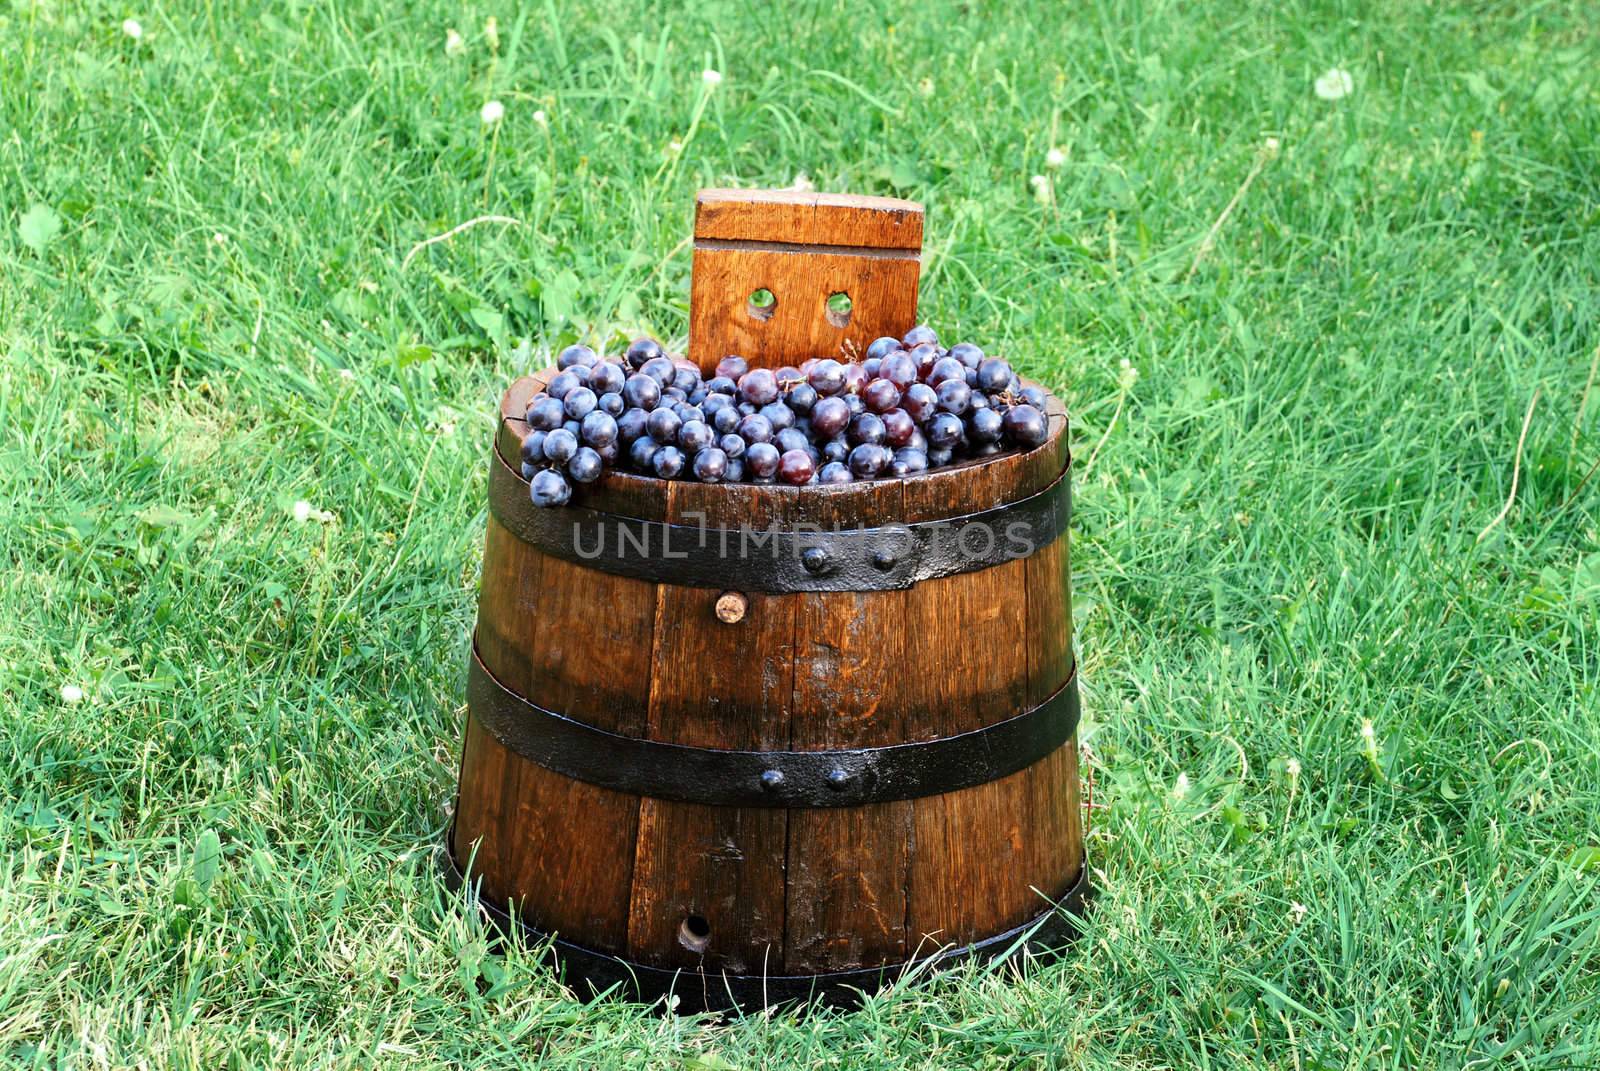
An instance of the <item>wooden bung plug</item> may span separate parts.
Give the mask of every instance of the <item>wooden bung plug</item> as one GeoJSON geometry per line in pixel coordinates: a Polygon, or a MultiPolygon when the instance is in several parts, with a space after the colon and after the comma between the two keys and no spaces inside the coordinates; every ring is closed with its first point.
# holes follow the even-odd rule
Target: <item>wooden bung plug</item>
{"type": "Polygon", "coordinates": [[[715,614],[720,621],[726,624],[735,624],[742,620],[745,615],[748,605],[747,597],[738,592],[728,591],[722,593],[717,599],[715,605],[715,614]]]}

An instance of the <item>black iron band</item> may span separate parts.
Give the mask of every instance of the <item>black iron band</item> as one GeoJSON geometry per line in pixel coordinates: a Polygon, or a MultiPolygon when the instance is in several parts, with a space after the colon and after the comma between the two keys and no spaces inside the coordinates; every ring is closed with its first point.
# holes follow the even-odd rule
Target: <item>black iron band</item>
{"type": "MultiPolygon", "coordinates": [[[[1020,926],[966,946],[945,948],[931,955],[888,966],[808,975],[735,975],[708,968],[668,969],[642,964],[555,938],[512,915],[505,907],[477,894],[473,899],[503,934],[519,929],[528,947],[543,947],[564,982],[579,989],[584,999],[614,993],[630,999],[653,1003],[666,997],[664,1009],[685,1013],[739,1009],[748,1011],[776,1005],[814,1002],[845,1009],[858,1007],[864,996],[902,979],[973,960],[981,962],[1008,958],[1025,949],[1042,957],[1058,952],[1079,934],[1090,891],[1086,864],[1071,888],[1051,907],[1020,926]]],[[[453,822],[438,856],[445,883],[454,892],[469,882],[455,856],[453,822]]]]}
{"type": "Polygon", "coordinates": [[[533,507],[527,482],[493,449],[490,462],[489,503],[494,517],[517,538],[554,557],[616,575],[660,583],[774,593],[817,591],[872,591],[904,589],[924,580],[988,568],[1028,556],[1053,542],[1068,527],[1071,512],[1071,461],[1051,485],[1029,497],[985,511],[938,520],[865,529],[834,530],[817,527],[780,530],[762,528],[722,529],[644,520],[571,505],[558,508],[533,507]]]}
{"type": "Polygon", "coordinates": [[[977,730],[933,740],[864,749],[809,751],[753,751],[712,749],[645,740],[612,733],[539,706],[502,685],[482,663],[475,646],[469,670],[468,704],[471,715],[505,747],[540,765],[571,778],[624,793],[675,801],[727,806],[812,808],[853,806],[923,797],[988,783],[1028,767],[1066,743],[1078,727],[1080,711],[1075,668],[1066,683],[1040,705],[1004,721],[977,730]]]}

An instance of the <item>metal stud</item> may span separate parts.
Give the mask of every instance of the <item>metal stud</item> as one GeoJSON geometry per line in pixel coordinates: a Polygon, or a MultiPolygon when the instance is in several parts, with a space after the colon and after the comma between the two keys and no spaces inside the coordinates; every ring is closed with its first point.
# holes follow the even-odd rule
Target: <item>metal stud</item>
{"type": "Polygon", "coordinates": [[[812,574],[822,573],[830,567],[831,561],[829,554],[823,548],[813,546],[805,549],[801,555],[801,561],[804,568],[812,574]]]}
{"type": "Polygon", "coordinates": [[[782,771],[775,769],[768,769],[761,774],[760,781],[764,790],[775,791],[783,785],[785,778],[782,771]]]}
{"type": "Polygon", "coordinates": [[[850,780],[850,774],[845,770],[841,768],[836,768],[827,775],[827,783],[829,788],[836,791],[843,790],[848,784],[850,780]]]}

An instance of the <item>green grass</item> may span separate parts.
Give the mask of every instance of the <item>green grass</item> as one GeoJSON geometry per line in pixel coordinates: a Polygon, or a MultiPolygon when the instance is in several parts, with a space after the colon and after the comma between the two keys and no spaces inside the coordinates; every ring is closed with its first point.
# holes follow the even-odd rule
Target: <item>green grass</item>
{"type": "Polygon", "coordinates": [[[1098,4],[680,5],[204,4],[13,3],[0,16],[0,837],[0,1061],[29,1066],[748,1068],[989,1067],[1600,1067],[1600,475],[1600,388],[1588,389],[1600,335],[1600,54],[1587,3],[1098,4]],[[1025,980],[974,970],[879,997],[856,1016],[754,1017],[725,1026],[573,1001],[525,951],[492,948],[474,913],[439,890],[429,861],[452,789],[484,510],[483,460],[497,391],[569,337],[685,331],[692,193],[699,185],[786,185],[802,170],[822,189],[910,195],[929,207],[924,318],[1007,353],[1069,401],[1077,446],[1076,601],[1096,805],[1089,847],[1101,896],[1084,940],[1025,980]],[[413,244],[483,212],[523,221],[475,228],[400,265],[413,244]],[[1349,98],[1319,101],[1311,84],[1333,64],[1354,74],[1349,98]],[[489,98],[507,106],[494,133],[478,120],[489,98]],[[296,499],[336,516],[296,524],[296,499]],[[465,35],[465,55],[444,54],[449,26],[465,35]]]}

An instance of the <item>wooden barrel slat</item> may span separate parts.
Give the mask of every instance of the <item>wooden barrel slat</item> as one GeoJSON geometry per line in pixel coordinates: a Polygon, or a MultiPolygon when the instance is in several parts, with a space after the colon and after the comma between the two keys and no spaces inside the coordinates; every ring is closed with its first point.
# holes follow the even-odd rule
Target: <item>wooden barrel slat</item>
{"type": "MultiPolygon", "coordinates": [[[[784,879],[787,815],[780,809],[723,807],[648,798],[642,801],[630,937],[633,959],[654,965],[746,973],[780,966],[785,918],[784,879]],[[684,931],[704,923],[707,933],[684,931]]],[[[650,676],[648,739],[705,747],[770,750],[788,746],[796,596],[750,593],[742,622],[725,625],[714,616],[718,590],[658,585],[656,640],[650,676]]],[[[687,482],[667,483],[668,522],[691,523],[713,505],[719,487],[687,482]]],[[[752,496],[751,524],[786,524],[789,496],[771,492],[752,496]]]]}
{"type": "MultiPolygon", "coordinates": [[[[519,904],[524,918],[577,944],[649,966],[716,973],[802,975],[897,964],[945,945],[972,943],[1026,922],[1075,882],[1082,864],[1076,741],[997,781],[931,796],[845,807],[735,807],[638,797],[568,779],[504,747],[468,713],[455,846],[463,857],[475,843],[486,895],[519,904]]],[[[930,740],[990,726],[1051,699],[1073,673],[1067,535],[1006,563],[883,591],[744,592],[744,614],[730,625],[715,618],[718,589],[630,579],[547,556],[520,541],[490,516],[477,637],[485,665],[506,687],[548,709],[624,735],[700,747],[760,750],[863,748],[930,740]]],[[[1041,448],[905,478],[829,488],[672,483],[612,472],[574,497],[590,507],[627,517],[724,528],[810,525],[860,528],[947,518],[1013,503],[1052,485],[1068,464],[1065,410],[1052,398],[1049,441],[1041,448]]],[[[527,402],[551,373],[514,383],[503,399],[495,447],[515,469],[527,402]]]]}

